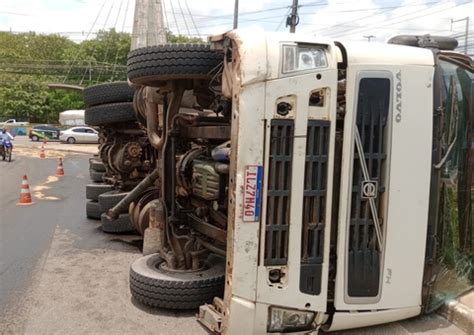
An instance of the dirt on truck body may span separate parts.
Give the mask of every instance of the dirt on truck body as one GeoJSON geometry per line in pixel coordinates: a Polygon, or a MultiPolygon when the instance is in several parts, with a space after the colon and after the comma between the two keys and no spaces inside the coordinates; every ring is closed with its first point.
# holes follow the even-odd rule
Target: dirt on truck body
{"type": "MultiPolygon", "coordinates": [[[[151,306],[176,309],[200,308],[198,320],[213,332],[235,334],[349,329],[410,318],[430,309],[431,287],[436,282],[439,230],[450,223],[445,214],[457,208],[459,225],[472,238],[472,177],[469,167],[472,162],[472,102],[473,64],[470,58],[451,51],[458,43],[448,38],[405,36],[394,38],[386,45],[346,43],[302,35],[238,30],[209,38],[210,45],[162,45],[133,50],[128,57],[128,78],[137,88],[134,101],[137,118],[147,129],[148,141],[155,151],[156,169],[123,200],[122,207],[133,201],[129,215],[148,220],[144,232],[144,256],[130,266],[130,288],[136,300],[151,306]],[[445,202],[448,192],[458,194],[454,201],[445,202]],[[154,190],[154,196],[141,193],[145,188],[154,190]]],[[[463,242],[469,247],[470,237],[463,242]]]]}

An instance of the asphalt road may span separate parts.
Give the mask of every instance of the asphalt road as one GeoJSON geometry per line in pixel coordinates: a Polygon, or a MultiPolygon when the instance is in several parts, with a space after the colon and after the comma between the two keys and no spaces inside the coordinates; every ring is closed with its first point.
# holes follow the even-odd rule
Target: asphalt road
{"type": "Polygon", "coordinates": [[[61,151],[50,150],[47,160],[38,158],[38,151],[17,147],[11,163],[0,161],[0,327],[0,334],[58,334],[62,333],[77,334],[117,334],[128,333],[155,334],[158,326],[160,334],[176,333],[197,335],[206,333],[196,321],[194,311],[177,312],[151,309],[136,303],[131,297],[128,287],[129,266],[140,254],[141,238],[135,235],[107,235],[100,230],[100,222],[85,218],[85,185],[90,182],[88,174],[88,160],[91,155],[65,153],[61,151]],[[23,174],[28,176],[30,189],[35,204],[28,206],[17,206],[23,174]],[[63,155],[65,176],[56,178],[57,155],[63,155]]]}
{"type": "Polygon", "coordinates": [[[65,176],[60,178],[54,177],[57,164],[56,159],[40,159],[22,156],[17,156],[14,151],[13,161],[9,163],[0,161],[0,206],[1,210],[0,225],[0,312],[4,309],[21,294],[29,284],[32,272],[39,259],[49,247],[51,242],[54,231],[57,225],[74,229],[84,217],[84,173],[88,167],[88,160],[86,155],[70,155],[64,161],[65,176]],[[17,206],[22,178],[25,173],[28,177],[30,187],[34,200],[34,204],[30,206],[17,206]]]}

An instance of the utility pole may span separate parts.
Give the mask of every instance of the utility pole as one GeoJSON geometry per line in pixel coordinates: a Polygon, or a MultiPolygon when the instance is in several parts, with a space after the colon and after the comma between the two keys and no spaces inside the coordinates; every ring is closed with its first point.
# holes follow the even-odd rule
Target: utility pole
{"type": "Polygon", "coordinates": [[[167,42],[162,9],[161,0],[136,0],[133,26],[131,44],[131,50],[154,45],[163,44],[167,42]]]}
{"type": "Polygon", "coordinates": [[[238,15],[239,1],[237,0],[235,0],[234,9],[234,14],[233,25],[233,29],[237,29],[238,25],[238,15]]]}
{"type": "Polygon", "coordinates": [[[296,27],[297,26],[299,22],[299,18],[297,13],[298,11],[298,0],[293,0],[291,15],[287,17],[286,26],[290,26],[290,33],[295,33],[296,27]]]}
{"type": "Polygon", "coordinates": [[[362,37],[367,38],[368,42],[370,42],[372,38],[373,38],[377,37],[373,35],[365,35],[362,37]]]}
{"type": "Polygon", "coordinates": [[[451,19],[451,30],[452,32],[453,24],[453,23],[462,21],[466,21],[465,28],[465,33],[464,38],[465,36],[464,53],[467,54],[468,54],[468,44],[469,38],[468,40],[469,30],[469,17],[464,17],[466,18],[455,20],[451,19]]]}

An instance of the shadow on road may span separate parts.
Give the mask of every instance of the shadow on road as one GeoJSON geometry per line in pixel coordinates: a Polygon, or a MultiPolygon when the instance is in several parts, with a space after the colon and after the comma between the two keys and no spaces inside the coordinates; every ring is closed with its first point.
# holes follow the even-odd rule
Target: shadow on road
{"type": "Polygon", "coordinates": [[[192,317],[196,315],[197,311],[198,310],[170,310],[158,308],[154,308],[144,305],[135,299],[136,298],[131,297],[130,302],[137,308],[143,311],[148,314],[155,315],[163,316],[184,317],[192,317]]]}

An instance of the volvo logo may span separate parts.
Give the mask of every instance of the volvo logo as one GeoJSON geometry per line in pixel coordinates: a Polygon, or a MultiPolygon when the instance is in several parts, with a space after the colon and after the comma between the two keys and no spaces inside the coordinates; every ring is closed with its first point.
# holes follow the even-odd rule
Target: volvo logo
{"type": "Polygon", "coordinates": [[[401,71],[399,71],[396,75],[396,87],[395,85],[396,93],[395,102],[396,112],[395,119],[398,124],[402,121],[402,90],[401,75],[401,71]]]}
{"type": "Polygon", "coordinates": [[[366,180],[362,182],[362,192],[361,197],[365,199],[376,198],[378,190],[378,184],[376,181],[366,180]]]}

